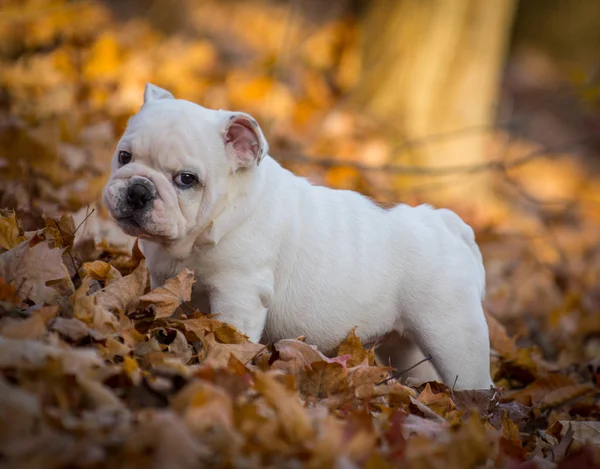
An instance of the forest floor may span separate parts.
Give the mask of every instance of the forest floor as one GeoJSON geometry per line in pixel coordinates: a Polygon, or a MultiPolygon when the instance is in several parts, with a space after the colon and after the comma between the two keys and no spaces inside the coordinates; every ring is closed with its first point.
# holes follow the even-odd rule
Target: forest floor
{"type": "MultiPolygon", "coordinates": [[[[359,190],[382,203],[428,201],[420,185],[441,182],[434,177],[411,180],[391,174],[386,164],[406,163],[383,131],[343,104],[342,96],[356,83],[357,42],[351,21],[327,18],[313,29],[297,25],[287,37],[290,44],[299,44],[293,57],[281,50],[288,11],[274,7],[266,13],[241,5],[233,18],[208,1],[185,17],[148,12],[150,23],[133,17],[115,22],[114,2],[7,2],[0,19],[0,377],[0,468],[193,468],[197,467],[422,468],[600,468],[600,181],[592,166],[573,148],[541,152],[539,143],[494,131],[490,145],[499,148],[508,139],[505,168],[490,167],[490,181],[498,190],[499,207],[489,205],[491,215],[453,206],[475,229],[487,270],[486,312],[490,329],[494,390],[458,391],[436,382],[415,386],[400,379],[382,383],[391,373],[351,332],[334,357],[328,357],[296,337],[265,345],[254,344],[232,327],[187,306],[194,276],[185,270],[162,287],[150,291],[145,261],[134,240],[123,235],[111,222],[98,202],[116,139],[140,103],[144,83],[151,80],[179,95],[215,108],[242,109],[258,117],[270,139],[273,156],[304,177],[339,188],[359,190]],[[172,34],[169,23],[185,21],[190,34],[172,34]],[[524,155],[540,155],[515,168],[509,164],[524,155]],[[285,69],[285,81],[273,70],[285,69]]],[[[467,171],[459,181],[475,177],[467,171]]],[[[456,175],[442,183],[456,184],[456,175]]]]}

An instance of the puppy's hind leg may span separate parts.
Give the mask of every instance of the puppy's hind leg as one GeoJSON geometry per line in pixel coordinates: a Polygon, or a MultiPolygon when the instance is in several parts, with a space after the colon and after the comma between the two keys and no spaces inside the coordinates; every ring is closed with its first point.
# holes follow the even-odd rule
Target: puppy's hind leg
{"type": "Polygon", "coordinates": [[[490,375],[490,351],[489,334],[480,299],[470,291],[453,302],[436,301],[421,305],[428,311],[417,311],[408,318],[406,324],[419,347],[425,355],[431,354],[433,363],[445,384],[456,389],[485,389],[493,385],[490,375]]]}
{"type": "MultiPolygon", "coordinates": [[[[378,362],[383,366],[391,366],[395,369],[394,373],[399,373],[412,367],[424,359],[424,355],[414,341],[411,340],[403,334],[399,332],[393,332],[383,343],[376,348],[375,352],[378,362]]],[[[420,364],[401,376],[404,378],[410,378],[411,382],[421,383],[429,381],[439,381],[440,377],[431,363],[428,361],[420,364]]]]}

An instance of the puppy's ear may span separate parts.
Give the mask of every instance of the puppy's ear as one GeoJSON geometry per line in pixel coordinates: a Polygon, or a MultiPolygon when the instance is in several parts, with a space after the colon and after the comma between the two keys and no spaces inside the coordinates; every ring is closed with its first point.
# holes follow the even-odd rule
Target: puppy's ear
{"type": "Polygon", "coordinates": [[[144,94],[144,104],[154,100],[161,99],[175,99],[173,95],[168,91],[150,83],[147,83],[145,87],[144,94]]]}
{"type": "Polygon", "coordinates": [[[222,134],[227,153],[233,160],[236,168],[249,167],[255,164],[258,165],[268,152],[268,144],[256,120],[249,115],[241,112],[231,113],[227,112],[225,128],[222,134]]]}

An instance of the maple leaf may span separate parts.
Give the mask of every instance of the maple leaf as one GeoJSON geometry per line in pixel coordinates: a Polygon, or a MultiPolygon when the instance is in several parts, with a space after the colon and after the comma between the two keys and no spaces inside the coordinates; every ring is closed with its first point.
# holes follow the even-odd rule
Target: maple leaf
{"type": "Polygon", "coordinates": [[[345,340],[341,344],[338,349],[337,356],[350,355],[351,357],[348,361],[348,366],[350,367],[357,366],[367,360],[369,365],[373,365],[375,360],[374,350],[365,350],[360,339],[356,334],[356,326],[350,332],[345,340]]]}
{"type": "Polygon", "coordinates": [[[181,304],[190,300],[191,298],[192,287],[195,281],[193,270],[185,269],[175,277],[168,279],[163,286],[157,288],[139,298],[140,307],[145,308],[152,303],[156,308],[156,318],[170,317],[181,304]]]}
{"type": "Polygon", "coordinates": [[[449,412],[455,408],[455,404],[447,393],[441,392],[434,394],[429,383],[427,383],[425,387],[417,399],[420,402],[428,406],[428,407],[439,415],[443,417],[449,412]]]}
{"type": "Polygon", "coordinates": [[[68,272],[62,261],[62,251],[58,249],[51,249],[46,240],[31,247],[28,241],[24,241],[16,247],[0,255],[0,277],[4,277],[7,282],[15,287],[19,297],[31,300],[37,304],[54,304],[58,299],[60,295],[54,288],[47,286],[48,282],[64,279],[70,291],[74,291],[68,272]]]}
{"type": "Polygon", "coordinates": [[[303,377],[298,384],[300,391],[304,394],[322,398],[348,391],[348,373],[344,366],[338,363],[329,363],[325,361],[316,361],[305,367],[303,377]]]}

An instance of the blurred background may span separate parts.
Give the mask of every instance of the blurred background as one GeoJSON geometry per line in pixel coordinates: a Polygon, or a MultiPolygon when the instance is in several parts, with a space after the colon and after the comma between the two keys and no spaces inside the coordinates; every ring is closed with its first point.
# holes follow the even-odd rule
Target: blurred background
{"type": "Polygon", "coordinates": [[[0,5],[0,208],[15,210],[24,230],[35,230],[44,216],[56,217],[68,211],[86,222],[79,233],[107,243],[132,243],[112,226],[98,200],[109,171],[113,148],[129,117],[141,107],[144,84],[149,81],[206,107],[246,111],[258,119],[270,143],[272,156],[285,166],[319,184],[360,191],[382,204],[426,202],[454,209],[475,227],[485,257],[488,279],[487,311],[520,337],[520,344],[562,364],[600,357],[600,3],[588,0],[501,0],[494,2],[475,0],[278,0],[147,0],[1,0],[0,5]]]}

